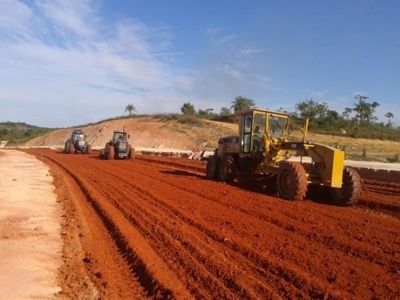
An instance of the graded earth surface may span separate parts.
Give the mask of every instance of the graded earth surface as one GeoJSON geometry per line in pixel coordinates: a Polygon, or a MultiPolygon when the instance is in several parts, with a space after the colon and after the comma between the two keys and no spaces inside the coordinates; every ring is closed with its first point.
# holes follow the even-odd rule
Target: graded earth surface
{"type": "Polygon", "coordinates": [[[396,177],[363,173],[363,191],[359,204],[351,207],[339,207],[329,204],[329,192],[312,188],[304,201],[292,202],[279,199],[272,187],[271,180],[259,179],[250,183],[242,179],[231,184],[206,180],[204,176],[205,162],[165,157],[137,156],[135,160],[102,161],[96,155],[71,155],[49,150],[32,150],[25,151],[35,156],[50,167],[62,212],[63,261],[58,279],[62,289],[58,296],[66,298],[113,299],[142,298],[213,299],[291,299],[295,298],[332,299],[398,299],[400,295],[400,183],[396,177]]]}

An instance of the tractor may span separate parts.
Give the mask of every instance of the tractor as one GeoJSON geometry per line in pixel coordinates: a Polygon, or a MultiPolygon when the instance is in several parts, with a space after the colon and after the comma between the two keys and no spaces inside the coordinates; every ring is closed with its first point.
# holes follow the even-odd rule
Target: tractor
{"type": "Polygon", "coordinates": [[[128,139],[130,138],[129,134],[123,130],[124,131],[114,131],[112,139],[106,143],[104,150],[101,151],[100,156],[103,159],[111,160],[114,159],[134,159],[134,154],[135,152],[133,147],[128,143],[128,139]]]}
{"type": "Polygon", "coordinates": [[[251,175],[276,176],[276,188],[280,197],[289,200],[302,200],[305,196],[309,186],[314,185],[327,187],[330,191],[330,200],[333,204],[344,206],[354,204],[358,201],[361,191],[361,179],[356,170],[344,166],[344,151],[333,147],[306,141],[308,128],[308,118],[305,123],[303,140],[299,142],[288,141],[288,136],[290,117],[285,113],[254,108],[243,112],[239,114],[239,135],[223,137],[219,139],[218,146],[213,155],[208,157],[206,168],[206,178],[229,182],[240,176],[245,176],[249,179],[251,175]]]}
{"type": "Polygon", "coordinates": [[[91,145],[87,143],[86,136],[81,129],[76,129],[72,132],[71,136],[65,143],[63,152],[68,154],[77,153],[81,153],[90,154],[91,152],[91,145]]]}

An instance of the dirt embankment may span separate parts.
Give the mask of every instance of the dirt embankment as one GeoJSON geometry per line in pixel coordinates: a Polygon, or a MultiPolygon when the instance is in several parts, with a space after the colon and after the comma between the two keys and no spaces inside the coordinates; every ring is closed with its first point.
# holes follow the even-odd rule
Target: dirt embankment
{"type": "Polygon", "coordinates": [[[200,162],[154,157],[143,157],[133,161],[102,161],[93,156],[67,155],[46,150],[28,150],[49,164],[61,180],[57,184],[68,186],[59,192],[70,206],[79,208],[79,219],[86,224],[79,237],[85,253],[85,268],[96,287],[104,297],[123,298],[155,297],[244,299],[249,298],[271,298],[366,299],[372,298],[395,299],[400,296],[400,224],[398,186],[393,195],[381,193],[367,182],[359,206],[343,208],[326,204],[328,195],[320,191],[311,191],[304,202],[282,201],[266,188],[266,182],[225,184],[204,179],[204,164],[200,162]]]}
{"type": "MultiPolygon", "coordinates": [[[[188,124],[182,124],[175,120],[166,120],[154,118],[131,118],[104,122],[94,125],[85,127],[81,127],[87,135],[89,143],[96,148],[102,148],[111,138],[114,130],[125,130],[130,134],[131,142],[134,147],[138,149],[169,149],[182,150],[205,149],[212,149],[215,147],[219,137],[232,134],[237,131],[236,125],[204,120],[199,122],[200,126],[195,126],[188,124]]],[[[22,145],[25,147],[63,147],[65,142],[70,136],[73,129],[69,128],[65,128],[51,132],[40,137],[31,140],[22,145]]]]}

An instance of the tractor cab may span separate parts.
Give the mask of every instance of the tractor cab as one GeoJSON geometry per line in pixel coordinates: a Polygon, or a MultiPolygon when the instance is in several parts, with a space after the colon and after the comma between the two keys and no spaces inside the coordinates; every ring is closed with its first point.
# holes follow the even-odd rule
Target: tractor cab
{"type": "Polygon", "coordinates": [[[286,141],[289,125],[289,115],[284,113],[270,111],[258,109],[251,109],[240,114],[239,125],[239,132],[240,152],[246,153],[257,152],[267,152],[271,144],[280,144],[286,141]]]}
{"type": "Polygon", "coordinates": [[[127,133],[128,132],[120,131],[114,131],[113,135],[112,140],[111,139],[112,144],[116,144],[123,141],[124,142],[126,142],[128,140],[129,136],[127,133]]]}
{"type": "Polygon", "coordinates": [[[71,139],[74,144],[78,141],[83,141],[85,140],[85,136],[82,130],[78,129],[76,130],[74,130],[71,136],[71,139]]]}

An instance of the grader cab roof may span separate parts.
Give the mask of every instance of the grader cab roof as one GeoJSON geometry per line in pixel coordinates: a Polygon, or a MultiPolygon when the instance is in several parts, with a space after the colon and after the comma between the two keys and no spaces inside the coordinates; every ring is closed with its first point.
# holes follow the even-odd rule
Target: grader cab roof
{"type": "Polygon", "coordinates": [[[251,108],[253,109],[246,110],[239,113],[237,114],[242,115],[255,112],[268,113],[274,114],[275,115],[279,115],[284,117],[288,117],[289,119],[290,115],[287,113],[276,111],[269,110],[258,108],[251,108]]]}

